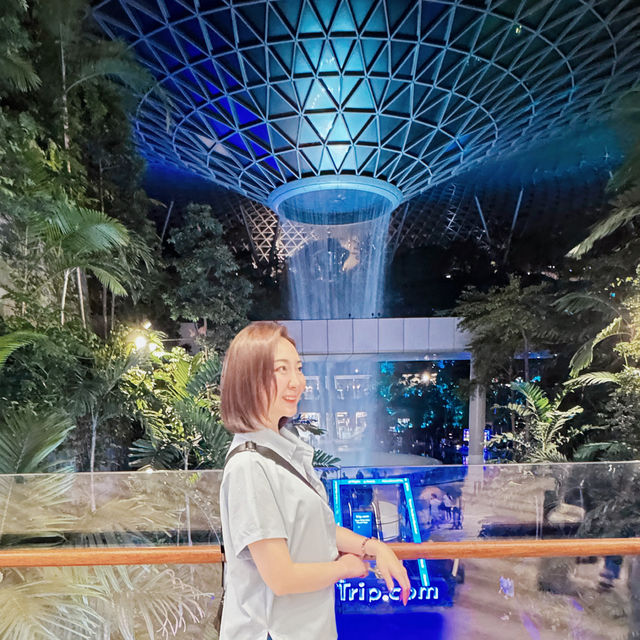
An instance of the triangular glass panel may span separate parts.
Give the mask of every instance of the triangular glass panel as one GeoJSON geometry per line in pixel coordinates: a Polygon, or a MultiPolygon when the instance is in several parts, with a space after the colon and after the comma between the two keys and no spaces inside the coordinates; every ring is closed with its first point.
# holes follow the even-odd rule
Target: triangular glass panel
{"type": "Polygon", "coordinates": [[[361,79],[360,82],[356,89],[352,92],[345,104],[345,107],[349,109],[354,109],[371,110],[375,109],[375,103],[372,96],[371,91],[367,82],[361,79]]]}
{"type": "Polygon", "coordinates": [[[321,158],[320,163],[319,169],[320,173],[332,173],[337,172],[337,166],[333,163],[333,159],[329,151],[325,148],[324,152],[321,158]]]}
{"type": "Polygon", "coordinates": [[[286,78],[288,74],[284,66],[280,62],[277,57],[274,53],[272,49],[269,49],[268,57],[269,59],[269,77],[270,81],[277,81],[286,78]]]}
{"type": "Polygon", "coordinates": [[[349,137],[351,140],[355,140],[363,129],[365,128],[372,117],[372,114],[364,112],[344,112],[344,118],[349,131],[349,137]]]}
{"type": "Polygon", "coordinates": [[[341,103],[342,89],[342,80],[341,76],[336,75],[332,76],[323,76],[322,81],[328,93],[338,105],[341,103]]]}
{"type": "Polygon", "coordinates": [[[325,141],[333,125],[336,115],[335,113],[313,113],[306,116],[308,120],[315,129],[318,135],[323,140],[325,141]]]}
{"type": "Polygon", "coordinates": [[[371,159],[372,155],[377,152],[377,147],[375,146],[356,145],[354,149],[354,157],[358,168],[362,169],[367,162],[371,159]]]}
{"type": "Polygon", "coordinates": [[[364,29],[364,33],[387,34],[387,22],[384,9],[385,3],[378,0],[377,5],[373,12],[367,21],[364,29]]]}
{"type": "Polygon", "coordinates": [[[310,34],[323,34],[323,28],[317,16],[310,3],[304,0],[300,21],[299,34],[309,35],[310,34]]]}
{"type": "Polygon", "coordinates": [[[282,133],[287,139],[291,141],[294,146],[299,142],[298,135],[298,131],[300,120],[297,116],[279,119],[272,122],[272,127],[274,127],[282,133]]]}
{"type": "Polygon", "coordinates": [[[268,127],[265,123],[260,123],[262,124],[255,125],[246,133],[256,138],[257,142],[266,147],[264,148],[270,147],[270,143],[268,127]]]}
{"type": "Polygon", "coordinates": [[[361,170],[363,174],[375,177],[377,173],[377,167],[380,154],[380,149],[375,149],[375,150],[365,162],[365,163],[361,170]]]}
{"type": "Polygon", "coordinates": [[[349,4],[347,0],[342,0],[339,6],[331,25],[331,32],[352,32],[356,31],[353,19],[349,8],[349,4]]]}
{"type": "Polygon", "coordinates": [[[292,142],[283,136],[272,124],[269,128],[270,134],[271,146],[274,152],[277,152],[289,149],[293,146],[292,142]]]}
{"type": "Polygon", "coordinates": [[[387,102],[385,100],[384,113],[392,113],[401,117],[407,118],[409,115],[407,107],[411,100],[411,92],[409,86],[406,86],[396,93],[394,97],[387,102]]]}
{"type": "Polygon", "coordinates": [[[237,120],[239,125],[245,125],[255,121],[259,119],[255,114],[242,104],[237,99],[233,101],[235,109],[237,120]]]}
{"type": "Polygon", "coordinates": [[[266,34],[265,23],[266,13],[263,5],[254,3],[247,3],[243,4],[239,4],[234,7],[234,11],[238,14],[240,18],[248,24],[254,31],[257,34],[264,38],[265,32],[266,34]]]}
{"type": "Polygon", "coordinates": [[[320,144],[321,140],[318,136],[316,131],[309,123],[305,118],[301,118],[300,121],[298,144],[300,146],[310,144],[320,144]]]}
{"type": "Polygon", "coordinates": [[[316,80],[308,94],[305,106],[305,111],[310,111],[324,109],[328,109],[335,110],[335,104],[331,99],[324,85],[320,80],[316,80]]]}
{"type": "Polygon", "coordinates": [[[340,172],[356,172],[357,168],[354,148],[349,147],[347,154],[342,163],[340,167],[340,172]]]}
{"type": "Polygon", "coordinates": [[[259,45],[263,41],[261,37],[258,37],[253,30],[241,19],[236,19],[237,43],[241,48],[259,45]]]}
{"type": "Polygon", "coordinates": [[[293,73],[294,77],[312,75],[314,72],[313,68],[307,58],[307,54],[298,43],[295,49],[293,65],[293,73]]]}
{"type": "Polygon", "coordinates": [[[370,78],[370,83],[376,105],[381,106],[385,93],[387,86],[387,80],[384,78],[370,78]]]}
{"type": "Polygon", "coordinates": [[[297,151],[289,151],[279,154],[278,157],[279,161],[283,162],[292,173],[297,175],[299,172],[299,160],[298,162],[299,155],[297,151]]]}
{"type": "Polygon", "coordinates": [[[262,147],[262,146],[249,139],[248,143],[253,151],[257,159],[261,158],[269,154],[270,152],[262,147]]]}
{"type": "Polygon", "coordinates": [[[323,0],[323,1],[315,3],[315,8],[319,15],[324,28],[325,32],[329,31],[331,24],[332,17],[336,9],[337,4],[337,0],[323,0]]]}
{"type": "Polygon", "coordinates": [[[293,67],[294,45],[292,42],[282,42],[277,45],[277,47],[272,46],[271,49],[276,51],[278,57],[287,75],[291,75],[293,67]]]}
{"type": "Polygon", "coordinates": [[[324,39],[314,38],[298,42],[299,46],[303,48],[306,54],[307,59],[311,65],[313,74],[317,70],[320,63],[321,56],[324,46],[324,39]]]}
{"type": "Polygon", "coordinates": [[[295,34],[298,26],[298,22],[300,18],[303,2],[289,2],[285,1],[276,4],[277,9],[280,11],[284,19],[283,21],[287,24],[291,33],[295,34]]]}
{"type": "Polygon", "coordinates": [[[370,72],[375,74],[379,74],[390,75],[393,69],[389,67],[388,50],[388,46],[386,43],[382,48],[380,54],[373,63],[370,68],[370,72]]]}
{"type": "Polygon", "coordinates": [[[266,79],[267,76],[266,71],[266,58],[267,54],[264,47],[256,47],[254,48],[250,48],[243,50],[243,57],[251,63],[251,64],[262,77],[266,79]]]}
{"type": "Polygon", "coordinates": [[[430,14],[429,10],[429,6],[437,6],[436,3],[427,3],[426,8],[428,10],[423,12],[421,34],[423,42],[438,44],[447,44],[448,30],[448,12],[454,9],[451,8],[445,9],[442,5],[440,11],[436,14],[430,14]]]}
{"type": "Polygon", "coordinates": [[[394,150],[403,151],[406,139],[409,124],[399,128],[392,136],[387,139],[383,141],[385,148],[396,149],[394,150]]]}
{"type": "Polygon", "coordinates": [[[299,150],[306,158],[310,166],[316,171],[318,170],[323,152],[324,151],[324,147],[320,145],[313,145],[299,150]]]}
{"type": "Polygon", "coordinates": [[[271,41],[275,39],[292,36],[286,24],[281,19],[273,4],[269,3],[267,4],[268,10],[268,23],[267,40],[271,41]]]}
{"type": "Polygon", "coordinates": [[[298,103],[302,106],[305,104],[309,90],[311,86],[312,82],[312,78],[305,78],[295,77],[294,84],[298,103]]]}
{"type": "Polygon", "coordinates": [[[355,20],[358,31],[360,31],[363,24],[369,12],[372,8],[372,4],[371,0],[350,0],[350,4],[355,20]]]}
{"type": "Polygon", "coordinates": [[[419,28],[418,21],[419,13],[418,8],[422,9],[421,4],[416,2],[401,21],[396,26],[391,29],[392,35],[396,37],[400,36],[417,38],[419,35],[419,28]]]}
{"type": "Polygon", "coordinates": [[[353,91],[356,85],[361,82],[361,78],[357,76],[351,75],[346,76],[342,74],[341,78],[340,102],[345,103],[347,99],[353,91]]]}
{"type": "Polygon", "coordinates": [[[329,41],[327,40],[324,44],[323,49],[318,67],[318,73],[331,73],[333,72],[338,73],[340,70],[333,50],[329,41]]]}
{"type": "Polygon", "coordinates": [[[353,38],[344,38],[336,37],[331,39],[331,43],[340,69],[343,69],[349,56],[351,48],[355,46],[355,42],[353,38]]]}
{"type": "Polygon", "coordinates": [[[330,144],[326,146],[332,157],[333,162],[338,172],[347,154],[351,147],[345,144],[330,144]]]}
{"type": "Polygon", "coordinates": [[[358,135],[357,141],[359,142],[377,144],[379,140],[378,131],[377,120],[374,118],[366,128],[361,131],[358,135]]]}
{"type": "Polygon", "coordinates": [[[296,111],[274,87],[270,87],[269,92],[269,116],[274,117],[292,114],[296,111]]]}
{"type": "Polygon", "coordinates": [[[250,93],[253,102],[254,102],[259,114],[263,117],[267,116],[266,110],[267,96],[267,86],[259,86],[251,88],[250,93]]]}
{"type": "Polygon", "coordinates": [[[306,157],[302,153],[298,152],[298,163],[300,170],[301,177],[309,176],[315,173],[314,167],[310,164],[306,157]]]}
{"type": "Polygon", "coordinates": [[[366,38],[361,40],[360,43],[363,51],[366,70],[370,70],[373,63],[378,56],[380,52],[385,45],[385,41],[366,38]]]}
{"type": "Polygon", "coordinates": [[[360,46],[356,43],[353,47],[350,55],[347,62],[342,70],[346,73],[354,73],[361,74],[364,69],[364,64],[363,59],[361,53],[360,46]]]}
{"type": "Polygon", "coordinates": [[[350,138],[348,129],[342,115],[338,115],[335,120],[332,128],[327,139],[332,142],[350,142],[350,138]]]}

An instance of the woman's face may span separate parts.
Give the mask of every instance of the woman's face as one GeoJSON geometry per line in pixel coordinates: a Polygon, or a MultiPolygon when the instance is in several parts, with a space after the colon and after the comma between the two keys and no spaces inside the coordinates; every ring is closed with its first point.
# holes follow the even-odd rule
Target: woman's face
{"type": "Polygon", "coordinates": [[[268,426],[277,430],[279,420],[283,417],[291,417],[296,415],[299,400],[307,382],[302,372],[302,364],[296,348],[285,338],[280,338],[276,348],[274,364],[275,394],[269,406],[268,426]]]}

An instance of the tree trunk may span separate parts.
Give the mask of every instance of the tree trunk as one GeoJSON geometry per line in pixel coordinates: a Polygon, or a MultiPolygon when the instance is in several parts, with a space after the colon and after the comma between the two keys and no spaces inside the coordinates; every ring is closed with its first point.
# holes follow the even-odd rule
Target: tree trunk
{"type": "Polygon", "coordinates": [[[61,321],[61,325],[65,325],[65,313],[64,313],[66,302],[66,298],[68,286],[68,283],[70,272],[67,268],[64,273],[64,278],[62,294],[61,299],[61,315],[60,317],[61,321]]]}
{"type": "Polygon", "coordinates": [[[529,345],[527,336],[523,329],[521,329],[523,340],[523,345],[524,349],[523,352],[524,372],[524,376],[525,382],[530,382],[529,363],[529,345]]]}
{"type": "Polygon", "coordinates": [[[110,331],[113,331],[114,327],[115,307],[115,297],[112,292],[111,297],[111,316],[110,327],[110,331]]]}
{"type": "Polygon", "coordinates": [[[104,284],[102,287],[102,305],[103,327],[103,336],[106,341],[108,334],[108,314],[107,299],[108,295],[106,286],[104,284]]]}
{"type": "MultiPolygon", "coordinates": [[[[188,491],[185,495],[185,515],[187,530],[187,541],[189,545],[192,545],[192,538],[190,516],[190,500],[189,496],[188,491]]],[[[188,461],[189,449],[186,445],[183,452],[184,458],[184,472],[188,471],[188,461]]]]}
{"type": "Polygon", "coordinates": [[[71,174],[71,167],[69,154],[70,144],[70,139],[69,130],[70,126],[69,121],[69,115],[67,93],[66,66],[64,51],[64,46],[62,34],[62,24],[60,27],[60,58],[61,70],[62,92],[62,107],[63,141],[63,147],[66,153],[66,164],[67,172],[71,174]]]}
{"type": "Polygon", "coordinates": [[[80,268],[76,268],[77,281],[77,285],[79,300],[79,304],[80,312],[83,328],[86,329],[87,323],[86,324],[85,305],[84,300],[85,298],[83,289],[83,284],[81,272],[80,268]]]}
{"type": "Polygon", "coordinates": [[[91,414],[91,435],[90,458],[90,493],[91,509],[92,513],[96,511],[95,490],[94,472],[95,470],[95,457],[97,434],[97,417],[92,409],[91,414]]]}

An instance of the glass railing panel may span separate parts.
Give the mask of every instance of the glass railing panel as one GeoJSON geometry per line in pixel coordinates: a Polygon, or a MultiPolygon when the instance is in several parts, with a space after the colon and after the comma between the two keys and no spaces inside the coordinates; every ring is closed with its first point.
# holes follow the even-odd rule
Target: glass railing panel
{"type": "MultiPolygon", "coordinates": [[[[401,631],[404,638],[617,638],[640,637],[640,565],[634,556],[587,557],[580,553],[578,538],[634,537],[640,526],[640,466],[636,463],[574,464],[351,468],[320,469],[337,521],[364,534],[380,537],[388,542],[532,540],[576,540],[575,558],[475,558],[406,561],[414,589],[406,609],[373,573],[365,579],[339,583],[335,588],[340,639],[382,638],[401,631]]],[[[0,551],[19,549],[128,546],[162,548],[220,544],[221,533],[218,498],[221,471],[151,472],[0,476],[0,551]]],[[[27,626],[29,618],[48,621],[46,638],[216,638],[212,624],[220,589],[220,564],[2,569],[0,585],[0,638],[41,638],[27,626]]]]}

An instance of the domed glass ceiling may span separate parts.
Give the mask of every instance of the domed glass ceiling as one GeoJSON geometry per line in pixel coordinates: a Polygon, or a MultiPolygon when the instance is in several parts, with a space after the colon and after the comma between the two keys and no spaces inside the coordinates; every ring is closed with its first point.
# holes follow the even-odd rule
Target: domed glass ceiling
{"type": "MultiPolygon", "coordinates": [[[[105,33],[129,42],[170,100],[171,119],[167,123],[166,106],[154,91],[142,98],[135,125],[141,150],[152,163],[162,162],[181,167],[265,205],[276,188],[302,178],[324,175],[355,175],[382,180],[399,189],[405,201],[440,185],[440,191],[469,173],[480,175],[485,164],[508,174],[508,157],[570,132],[594,126],[608,116],[614,103],[637,82],[640,72],[640,10],[637,0],[455,0],[439,2],[408,0],[216,0],[102,0],[94,12],[105,33]]],[[[540,160],[535,168],[562,172],[580,161],[602,166],[605,153],[600,147],[585,155],[540,160]]]]}

